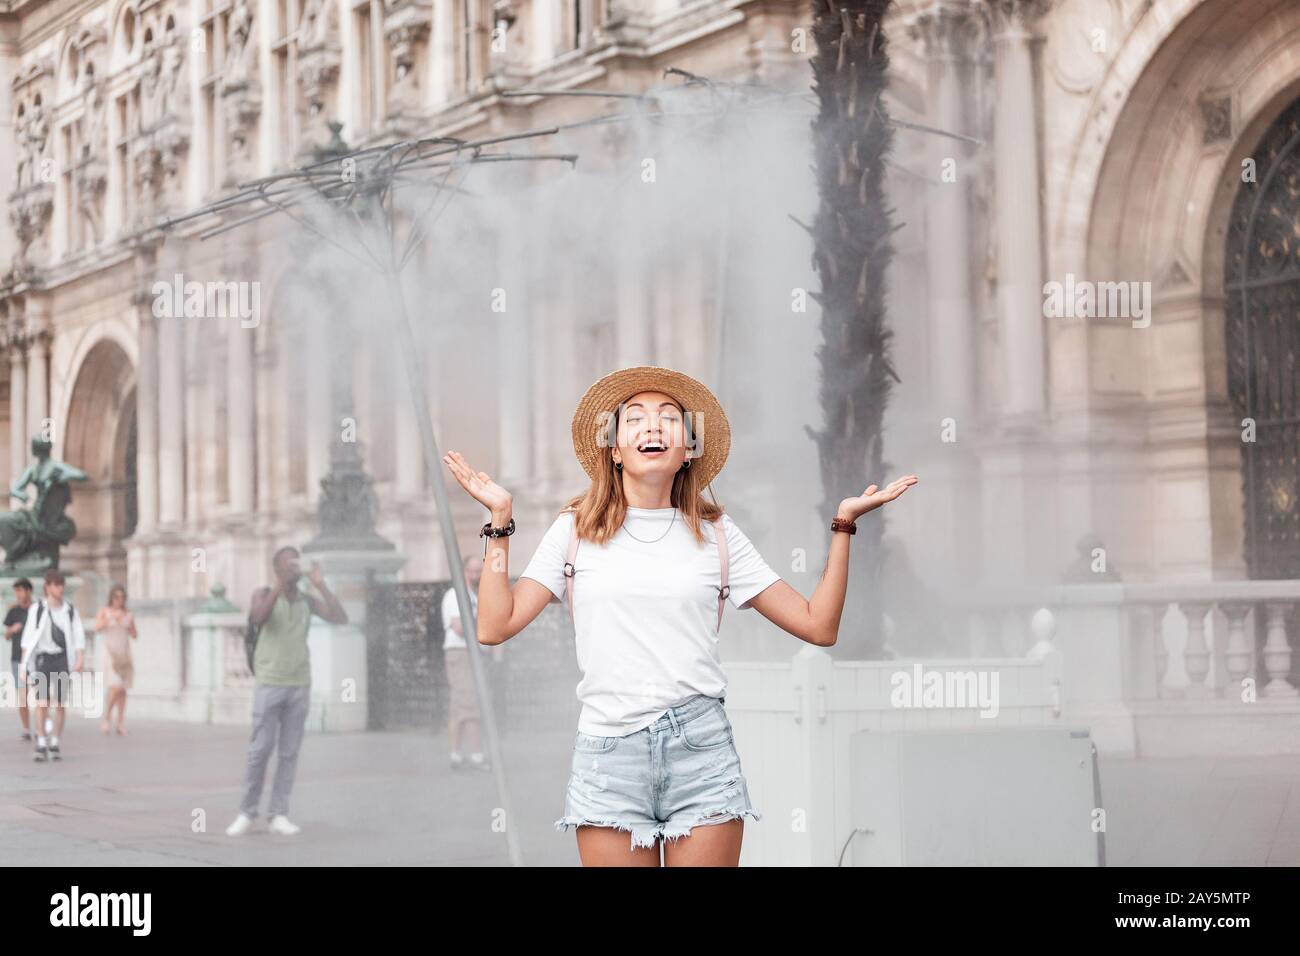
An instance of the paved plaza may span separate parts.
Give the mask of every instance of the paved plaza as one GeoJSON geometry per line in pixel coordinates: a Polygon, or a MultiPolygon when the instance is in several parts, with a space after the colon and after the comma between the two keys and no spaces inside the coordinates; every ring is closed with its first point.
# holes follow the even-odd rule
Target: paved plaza
{"type": "MultiPolygon", "coordinates": [[[[222,831],[235,815],[247,730],[241,727],[139,721],[126,738],[102,737],[95,722],[71,719],[62,763],[36,764],[12,727],[0,742],[0,863],[7,865],[499,865],[507,862],[504,836],[494,825],[497,804],[492,774],[448,769],[446,736],[419,733],[309,734],[303,746],[290,815],[304,831],[289,839],[258,832],[233,840],[222,831]]],[[[1103,794],[1108,813],[1107,851],[1109,865],[1300,865],[1300,757],[1142,760],[1101,760],[1103,794]]],[[[528,865],[577,865],[574,837],[554,830],[567,777],[571,732],[512,734],[505,743],[524,859],[528,865]]]]}

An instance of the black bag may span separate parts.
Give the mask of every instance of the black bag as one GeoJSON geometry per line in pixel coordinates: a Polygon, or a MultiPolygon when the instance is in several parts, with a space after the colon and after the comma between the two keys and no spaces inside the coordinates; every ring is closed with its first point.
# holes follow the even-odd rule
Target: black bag
{"type": "MultiPolygon", "coordinates": [[[[67,651],[66,637],[61,629],[51,620],[53,640],[59,647],[65,656],[67,651]]],[[[37,606],[35,628],[39,630],[42,614],[45,608],[45,603],[42,599],[37,606]]],[[[64,602],[68,608],[70,627],[75,620],[75,609],[71,602],[64,602]]]]}
{"type": "MultiPolygon", "coordinates": [[[[250,609],[244,636],[244,643],[248,667],[251,674],[255,675],[254,662],[255,651],[261,627],[253,622],[250,609]]],[[[268,588],[263,590],[267,592],[268,588]]]]}

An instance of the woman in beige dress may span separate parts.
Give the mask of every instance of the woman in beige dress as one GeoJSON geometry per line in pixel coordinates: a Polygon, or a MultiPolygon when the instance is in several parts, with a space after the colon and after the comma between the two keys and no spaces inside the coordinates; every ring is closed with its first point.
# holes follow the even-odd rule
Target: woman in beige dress
{"type": "Polygon", "coordinates": [[[133,615],[126,609],[126,589],[120,584],[111,588],[108,604],[97,613],[95,631],[105,652],[103,663],[107,693],[107,700],[101,731],[108,735],[112,728],[113,709],[117,709],[116,731],[120,736],[127,733],[123,725],[127,691],[133,683],[133,669],[131,641],[138,637],[133,615]]]}

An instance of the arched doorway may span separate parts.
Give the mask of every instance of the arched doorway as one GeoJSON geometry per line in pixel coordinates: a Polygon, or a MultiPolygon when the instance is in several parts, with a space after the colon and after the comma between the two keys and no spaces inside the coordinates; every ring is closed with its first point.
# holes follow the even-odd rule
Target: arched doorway
{"type": "Polygon", "coordinates": [[[1300,100],[1295,101],[1272,123],[1249,156],[1255,161],[1255,177],[1240,184],[1233,203],[1225,247],[1225,326],[1229,396],[1238,419],[1253,422],[1254,440],[1243,441],[1245,558],[1249,576],[1258,579],[1300,578],[1300,100]]]}
{"type": "Polygon", "coordinates": [[[101,582],[125,581],[127,569],[124,541],[134,532],[136,515],[135,446],[136,423],[135,372],[130,358],[119,344],[105,338],[88,351],[78,370],[70,397],[61,458],[86,471],[89,479],[75,488],[70,513],[77,525],[77,534],[60,559],[66,567],[88,577],[93,573],[101,582]]]}

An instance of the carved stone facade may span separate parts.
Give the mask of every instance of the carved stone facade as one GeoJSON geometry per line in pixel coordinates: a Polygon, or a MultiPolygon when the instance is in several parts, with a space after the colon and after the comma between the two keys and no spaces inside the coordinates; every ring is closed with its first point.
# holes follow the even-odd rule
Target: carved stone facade
{"type": "MultiPolygon", "coordinates": [[[[1228,218],[1254,147],[1300,93],[1300,6],[1268,0],[899,0],[887,24],[894,74],[889,113],[901,122],[892,176],[902,222],[893,293],[900,387],[890,413],[889,460],[932,479],[929,504],[896,528],[914,561],[947,582],[997,574],[1059,582],[1084,541],[1101,540],[1128,580],[1215,580],[1247,575],[1240,425],[1227,387],[1224,246],[1228,218]],[[1045,317],[1044,287],[1070,281],[1151,283],[1150,317],[1045,317]],[[947,418],[961,437],[955,446],[932,440],[947,418]]],[[[352,147],[409,136],[494,134],[591,119],[611,101],[576,97],[519,99],[501,93],[533,89],[628,93],[662,82],[669,66],[719,80],[774,82],[805,95],[807,0],[546,0],[296,0],[292,2],[137,0],[96,6],[54,33],[19,0],[10,14],[15,53],[2,61],[13,124],[0,310],[9,353],[11,450],[39,412],[75,438],[71,409],[103,411],[103,447],[83,434],[86,451],[100,456],[101,510],[76,519],[99,534],[80,558],[109,577],[130,573],[138,595],[206,594],[212,582],[189,571],[189,549],[205,546],[235,600],[257,581],[273,544],[309,538],[330,448],[329,383],[293,370],[328,365],[304,329],[258,330],[249,342],[151,315],[149,285],[195,260],[236,281],[257,270],[274,232],[267,227],[208,246],[182,230],[163,239],[149,225],[218,198],[236,183],[280,172],[328,143],[333,122],[352,147]],[[134,486],[134,524],[114,512],[112,492],[134,486]],[[251,394],[252,422],[231,414],[230,393],[251,394]],[[111,383],[117,398],[82,402],[75,391],[111,383]]],[[[701,308],[720,288],[709,274],[651,272],[640,236],[616,237],[609,271],[654,286],[652,299],[621,289],[598,307],[584,302],[582,282],[558,290],[545,316],[557,329],[519,354],[489,405],[530,409],[525,419],[482,431],[480,452],[548,504],[573,491],[558,395],[581,392],[589,354],[627,362],[697,355],[701,308]],[[576,302],[603,315],[579,329],[576,302]],[[565,350],[572,341],[598,343],[576,359],[565,350]]],[[[386,410],[398,431],[374,477],[382,533],[408,552],[411,576],[443,574],[415,433],[397,404],[386,410]]],[[[785,375],[778,412],[814,420],[812,359],[785,375]]],[[[753,514],[806,498],[795,526],[814,529],[813,491],[772,482],[753,514]]],[[[291,269],[265,276],[264,302],[314,301],[291,269]]],[[[636,157],[634,140],[612,126],[592,167],[636,157]]],[[[737,375],[736,392],[765,402],[765,365],[737,375]]],[[[786,554],[811,531],[778,533],[775,518],[770,550],[786,554]]],[[[453,376],[475,364],[430,353],[436,376],[453,376]]],[[[819,343],[810,330],[792,352],[812,357],[819,343]]],[[[700,372],[723,365],[708,343],[700,372]]],[[[551,247],[513,254],[550,263],[551,247]]]]}
{"type": "MultiPolygon", "coordinates": [[[[728,4],[684,12],[674,0],[283,0],[114,0],[80,12],[52,35],[36,4],[17,0],[10,15],[12,56],[0,55],[13,120],[7,227],[0,236],[0,331],[7,349],[5,469],[21,470],[26,439],[48,422],[59,438],[55,449],[92,474],[72,503],[81,534],[66,554],[94,589],[126,579],[135,601],[200,597],[221,583],[237,601],[264,578],[269,548],[314,537],[324,481],[326,507],[371,502],[382,534],[407,554],[406,574],[427,578],[445,573],[409,402],[382,379],[389,355],[371,333],[361,302],[351,333],[359,345],[339,356],[311,319],[338,306],[347,289],[326,293],[332,276],[303,267],[320,243],[272,221],[209,243],[197,238],[217,217],[162,233],[157,224],[223,197],[242,183],[312,161],[340,135],[352,147],[450,131],[467,138],[579,118],[598,100],[540,101],[526,108],[499,95],[503,90],[588,84],[622,90],[641,59],[718,75],[799,69],[794,53],[746,38],[786,34],[799,17],[799,3],[757,4],[743,12],[747,27],[716,17],[728,4]],[[245,331],[157,313],[172,283],[195,275],[258,284],[275,321],[245,331]],[[357,415],[390,423],[395,436],[356,447],[338,444],[331,418],[338,383],[356,357],[357,415]],[[687,51],[705,35],[711,49],[687,51]]],[[[438,346],[431,341],[425,364],[437,367],[438,346]]]]}

